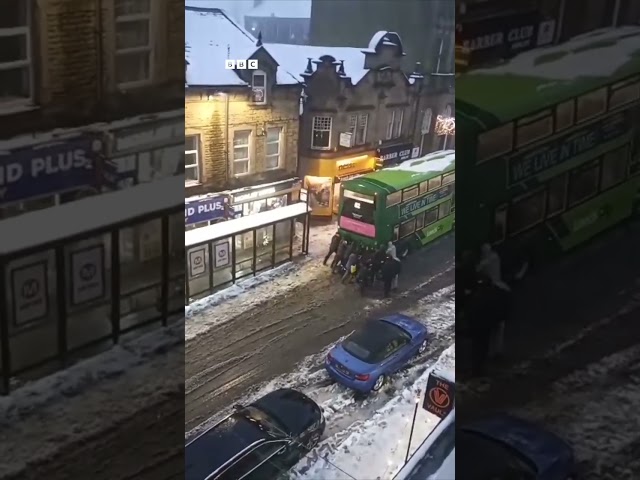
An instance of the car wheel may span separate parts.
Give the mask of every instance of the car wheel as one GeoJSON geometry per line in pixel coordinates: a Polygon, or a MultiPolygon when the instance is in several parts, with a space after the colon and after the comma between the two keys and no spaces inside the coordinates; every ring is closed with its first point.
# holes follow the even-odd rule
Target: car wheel
{"type": "Polygon", "coordinates": [[[377,379],[372,388],[373,392],[377,392],[384,386],[385,382],[385,376],[381,374],[377,379]]]}
{"type": "Polygon", "coordinates": [[[424,340],[420,345],[418,350],[418,354],[420,355],[424,354],[427,349],[428,344],[427,340],[424,340]]]}

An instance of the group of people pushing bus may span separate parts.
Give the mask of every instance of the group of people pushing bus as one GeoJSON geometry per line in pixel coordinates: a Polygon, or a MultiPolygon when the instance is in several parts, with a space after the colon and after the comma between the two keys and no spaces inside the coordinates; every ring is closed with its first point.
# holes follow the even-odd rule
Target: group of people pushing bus
{"type": "Polygon", "coordinates": [[[360,285],[361,291],[374,285],[377,280],[381,280],[383,284],[384,297],[388,297],[392,291],[398,288],[398,277],[401,270],[401,262],[397,255],[395,246],[392,241],[385,245],[381,245],[376,249],[372,247],[363,245],[356,241],[344,239],[338,230],[331,239],[328,252],[322,264],[327,265],[329,259],[333,256],[330,266],[332,273],[341,275],[341,283],[351,283],[355,281],[360,285]]]}

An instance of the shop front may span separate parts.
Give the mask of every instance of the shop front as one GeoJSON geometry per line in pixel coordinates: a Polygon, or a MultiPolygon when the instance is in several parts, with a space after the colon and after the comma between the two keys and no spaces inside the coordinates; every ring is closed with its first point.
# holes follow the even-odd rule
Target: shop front
{"type": "Polygon", "coordinates": [[[350,179],[375,171],[375,159],[373,155],[366,154],[344,159],[313,159],[309,171],[317,174],[304,176],[305,187],[309,192],[309,201],[312,216],[321,217],[330,217],[338,212],[340,197],[340,182],[350,179]]]}
{"type": "Polygon", "coordinates": [[[206,226],[226,220],[232,217],[229,206],[229,196],[221,194],[211,195],[187,198],[185,201],[185,231],[206,226]]]}
{"type": "Polygon", "coordinates": [[[415,146],[411,143],[402,143],[404,144],[392,145],[378,148],[376,152],[376,164],[377,168],[384,168],[397,165],[405,161],[418,157],[420,153],[420,148],[415,146]]]}
{"type": "Polygon", "coordinates": [[[0,160],[0,219],[8,218],[27,212],[55,206],[95,194],[99,191],[100,179],[100,164],[103,154],[103,135],[98,132],[79,132],[57,139],[53,138],[46,143],[37,143],[10,148],[4,147],[5,153],[0,160]]]}
{"type": "Polygon", "coordinates": [[[237,218],[273,210],[279,208],[295,203],[299,197],[301,186],[301,181],[297,178],[292,178],[283,181],[249,187],[235,190],[229,192],[230,206],[230,210],[232,218],[237,218]]]}
{"type": "MultiPolygon", "coordinates": [[[[103,168],[103,190],[108,191],[120,190],[184,173],[184,110],[178,110],[114,121],[104,126],[107,137],[106,156],[103,168]]],[[[134,227],[122,232],[121,237],[123,252],[130,256],[131,261],[145,262],[156,261],[160,254],[161,222],[150,222],[147,224],[134,227]]],[[[181,225],[172,225],[176,232],[181,232],[181,225]]]]}
{"type": "Polygon", "coordinates": [[[116,190],[174,175],[183,174],[184,162],[184,111],[174,111],[155,115],[117,121],[106,126],[108,137],[107,155],[104,172],[105,180],[105,187],[109,190],[116,190]]]}

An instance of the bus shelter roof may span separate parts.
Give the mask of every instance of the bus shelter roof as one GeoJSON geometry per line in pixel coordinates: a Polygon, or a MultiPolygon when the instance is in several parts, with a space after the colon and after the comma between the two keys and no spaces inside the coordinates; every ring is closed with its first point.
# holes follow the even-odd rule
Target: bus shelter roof
{"type": "Polygon", "coordinates": [[[131,222],[139,218],[144,218],[170,210],[179,208],[185,200],[177,200],[174,195],[167,195],[167,192],[179,191],[184,188],[184,180],[182,176],[173,176],[119,191],[106,193],[78,200],[58,206],[35,211],[0,221],[0,255],[8,255],[22,252],[68,239],[76,238],[84,234],[88,234],[131,222]]]}
{"type": "Polygon", "coordinates": [[[312,210],[305,202],[300,202],[291,205],[264,212],[259,213],[195,229],[185,232],[185,247],[188,248],[194,246],[229,237],[235,234],[242,233],[266,226],[285,220],[295,218],[308,213],[312,210]]]}

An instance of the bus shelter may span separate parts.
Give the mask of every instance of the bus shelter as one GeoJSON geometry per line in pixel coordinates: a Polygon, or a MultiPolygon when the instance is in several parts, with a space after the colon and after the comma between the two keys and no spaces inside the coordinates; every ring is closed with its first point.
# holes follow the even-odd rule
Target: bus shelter
{"type": "Polygon", "coordinates": [[[183,177],[173,177],[120,191],[87,198],[53,208],[32,212],[0,222],[0,291],[4,293],[0,297],[0,372],[3,394],[8,394],[12,379],[33,379],[65,367],[73,360],[94,355],[117,343],[122,335],[138,329],[167,325],[170,318],[179,318],[185,314],[182,302],[184,268],[182,198],[179,203],[165,193],[183,188],[183,177]]]}
{"type": "Polygon", "coordinates": [[[307,191],[303,189],[300,202],[284,207],[192,230],[185,232],[185,267],[187,274],[185,292],[185,305],[231,285],[241,279],[269,270],[293,259],[296,227],[296,222],[303,223],[301,253],[308,254],[309,216],[310,210],[307,199],[307,191]]]}

